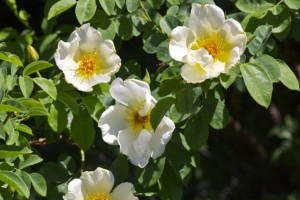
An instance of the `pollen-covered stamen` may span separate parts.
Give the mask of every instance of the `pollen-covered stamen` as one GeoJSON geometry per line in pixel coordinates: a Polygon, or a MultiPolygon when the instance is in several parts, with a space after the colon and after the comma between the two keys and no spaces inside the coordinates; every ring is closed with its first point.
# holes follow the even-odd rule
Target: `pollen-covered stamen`
{"type": "Polygon", "coordinates": [[[94,52],[85,54],[84,53],[81,57],[78,62],[79,63],[79,67],[76,71],[76,75],[83,81],[90,79],[93,75],[97,74],[101,71],[102,67],[102,62],[97,51],[94,52]]]}
{"type": "Polygon", "coordinates": [[[223,39],[222,40],[219,34],[211,34],[213,35],[209,38],[207,38],[197,39],[193,44],[192,42],[191,49],[193,50],[197,50],[201,48],[203,48],[212,56],[214,60],[218,60],[220,56],[221,55],[223,54],[225,46],[225,43],[223,39]]]}
{"type": "Polygon", "coordinates": [[[150,117],[151,111],[153,109],[149,109],[148,113],[146,115],[142,116],[138,113],[138,110],[135,110],[130,113],[129,114],[129,123],[132,129],[136,131],[142,131],[140,130],[145,129],[149,131],[152,129],[150,121],[150,117]]]}
{"type": "Polygon", "coordinates": [[[111,195],[108,193],[98,193],[94,194],[89,194],[85,200],[111,200],[111,195]]]}

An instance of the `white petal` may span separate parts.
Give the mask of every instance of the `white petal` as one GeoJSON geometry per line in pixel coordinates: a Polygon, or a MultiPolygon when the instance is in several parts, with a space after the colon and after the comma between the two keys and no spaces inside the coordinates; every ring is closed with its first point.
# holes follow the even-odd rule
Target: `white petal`
{"type": "Polygon", "coordinates": [[[69,40],[74,40],[72,39],[77,38],[79,41],[80,50],[83,52],[90,52],[94,51],[98,49],[98,45],[103,41],[101,33],[99,32],[88,24],[85,24],[78,28],[74,31],[72,33],[69,40]]]}
{"type": "Polygon", "coordinates": [[[63,71],[65,76],[66,82],[70,83],[79,90],[81,91],[88,92],[92,91],[92,86],[94,85],[90,85],[88,81],[81,80],[80,77],[76,76],[76,72],[73,70],[67,70],[63,71]]]}
{"type": "Polygon", "coordinates": [[[152,150],[151,157],[155,159],[156,158],[160,156],[164,152],[166,144],[167,144],[170,139],[175,128],[175,124],[174,123],[170,118],[166,117],[164,117],[158,126],[155,132],[152,137],[151,144],[150,142],[151,150],[152,150]]]}
{"type": "Polygon", "coordinates": [[[113,41],[111,40],[105,40],[99,45],[98,49],[100,58],[103,63],[103,68],[101,71],[101,73],[107,74],[109,75],[117,73],[119,70],[121,65],[121,61],[120,57],[116,54],[116,52],[113,41]]]}
{"type": "Polygon", "coordinates": [[[112,200],[138,200],[138,198],[133,195],[131,191],[133,187],[134,186],[130,183],[127,182],[123,183],[122,183],[115,188],[111,194],[112,200]]]}
{"type": "Polygon", "coordinates": [[[125,129],[129,126],[127,121],[126,120],[127,115],[128,115],[126,106],[121,105],[113,105],[115,106],[110,106],[107,110],[103,112],[97,125],[101,128],[103,140],[108,143],[111,144],[118,145],[117,136],[120,130],[124,130],[125,129]]]}
{"type": "Polygon", "coordinates": [[[197,38],[201,38],[206,37],[223,26],[225,19],[224,13],[221,8],[217,7],[219,6],[205,4],[203,5],[202,5],[194,3],[193,2],[189,21],[189,26],[192,31],[194,32],[197,37],[197,38]]]}
{"type": "Polygon", "coordinates": [[[211,73],[210,72],[211,77],[216,77],[220,75],[218,74],[225,72],[225,63],[223,62],[221,62],[217,60],[218,61],[214,62],[214,64],[212,68],[211,73]]]}
{"type": "Polygon", "coordinates": [[[170,38],[169,49],[169,53],[172,58],[178,61],[182,61],[183,57],[187,55],[188,53],[188,47],[191,42],[195,39],[193,34],[188,27],[180,26],[177,27],[171,31],[170,38]]]}
{"type": "Polygon", "coordinates": [[[136,153],[139,157],[143,157],[146,154],[150,154],[146,151],[150,151],[149,147],[149,143],[152,137],[151,133],[145,130],[142,130],[139,135],[137,139],[133,142],[133,146],[136,153]]]}
{"type": "Polygon", "coordinates": [[[239,48],[237,47],[233,48],[229,53],[228,60],[230,61],[226,62],[225,68],[225,72],[227,72],[229,70],[238,63],[240,59],[239,48]]]}
{"type": "Polygon", "coordinates": [[[63,197],[64,200],[84,200],[84,194],[82,192],[82,183],[80,179],[73,179],[68,185],[68,190],[67,195],[66,193],[63,197]]]}
{"type": "Polygon", "coordinates": [[[146,98],[150,96],[145,93],[151,94],[150,89],[148,84],[142,81],[131,79],[123,81],[121,78],[118,78],[112,82],[110,89],[110,92],[113,98],[118,102],[130,108],[134,108],[134,109],[144,105],[146,98]]]}
{"type": "Polygon", "coordinates": [[[198,63],[192,65],[188,64],[183,65],[181,69],[181,76],[189,83],[200,83],[209,78],[210,78],[210,74],[198,63]]]}
{"type": "Polygon", "coordinates": [[[89,194],[106,193],[110,193],[114,183],[114,177],[112,173],[108,170],[99,167],[94,171],[84,171],[80,178],[82,182],[82,184],[86,190],[87,193],[89,194]]]}
{"type": "Polygon", "coordinates": [[[131,129],[121,130],[118,136],[118,143],[119,141],[120,149],[121,153],[122,153],[128,156],[132,164],[133,164],[142,168],[145,167],[149,160],[150,156],[150,148],[148,152],[147,150],[146,152],[142,157],[138,156],[134,148],[133,144],[135,140],[136,140],[138,136],[137,133],[132,132],[132,130],[131,129]]]}
{"type": "Polygon", "coordinates": [[[74,70],[78,68],[78,66],[76,62],[75,63],[74,58],[76,55],[79,44],[77,39],[75,39],[70,42],[59,41],[58,46],[58,48],[54,56],[56,64],[61,70],[74,70]]]}

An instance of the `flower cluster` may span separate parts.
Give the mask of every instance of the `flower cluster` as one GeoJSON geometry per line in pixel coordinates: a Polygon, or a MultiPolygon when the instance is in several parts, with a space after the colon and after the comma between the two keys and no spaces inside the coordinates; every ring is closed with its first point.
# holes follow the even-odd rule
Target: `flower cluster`
{"type": "Polygon", "coordinates": [[[235,65],[239,62],[240,58],[244,51],[246,46],[247,37],[240,24],[233,19],[225,19],[224,12],[218,7],[214,5],[206,5],[192,4],[192,8],[189,20],[189,27],[179,26],[172,30],[170,38],[169,51],[171,57],[176,60],[185,63],[181,69],[181,76],[188,82],[195,83],[199,83],[209,78],[217,77],[221,73],[226,73],[235,65]]]}
{"type": "MultiPolygon", "coordinates": [[[[228,71],[239,62],[240,57],[244,52],[246,44],[246,36],[240,24],[232,19],[225,19],[224,13],[219,7],[212,5],[206,5],[192,4],[192,8],[189,21],[189,27],[180,26],[172,30],[170,37],[169,51],[171,58],[184,63],[181,69],[181,75],[187,82],[198,83],[228,71]]],[[[116,103],[103,112],[98,123],[102,133],[103,140],[109,144],[120,146],[120,152],[128,156],[132,164],[144,168],[151,157],[155,159],[161,156],[175,128],[174,122],[165,115],[156,129],[152,128],[150,121],[151,112],[156,103],[149,86],[146,82],[134,79],[123,80],[117,77],[111,84],[110,93],[116,103]]],[[[96,84],[110,82],[111,76],[118,72],[121,65],[121,59],[116,53],[113,41],[103,39],[100,33],[89,25],[85,24],[72,33],[68,42],[59,41],[57,51],[54,56],[57,65],[64,73],[66,81],[70,83],[80,91],[90,92],[96,84]]],[[[132,183],[122,183],[111,192],[114,182],[114,178],[111,172],[98,167],[94,172],[84,172],[81,177],[70,182],[68,188],[68,193],[64,196],[64,200],[94,200],[98,199],[107,200],[116,200],[121,199],[134,200],[139,199],[131,193],[132,183]]]]}

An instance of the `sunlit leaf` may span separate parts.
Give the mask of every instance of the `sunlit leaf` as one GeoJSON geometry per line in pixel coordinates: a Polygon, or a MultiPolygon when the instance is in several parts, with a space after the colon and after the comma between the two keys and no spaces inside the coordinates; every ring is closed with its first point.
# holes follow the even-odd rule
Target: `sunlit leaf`
{"type": "Polygon", "coordinates": [[[23,64],[19,57],[17,55],[7,52],[0,51],[0,60],[3,60],[7,62],[15,64],[19,66],[23,66],[23,64]]]}
{"type": "Polygon", "coordinates": [[[61,0],[57,2],[50,8],[50,9],[48,13],[48,15],[47,19],[49,20],[54,17],[64,12],[69,9],[77,3],[76,0],[61,0]]]}
{"type": "Polygon", "coordinates": [[[31,63],[26,66],[23,71],[23,75],[24,77],[36,72],[40,71],[42,70],[53,66],[53,64],[46,61],[35,61],[31,63]]]}
{"type": "Polygon", "coordinates": [[[297,78],[293,72],[290,68],[284,61],[280,60],[276,60],[278,63],[279,64],[281,73],[280,74],[280,78],[279,80],[287,87],[292,90],[296,90],[299,91],[299,82],[297,78]]]}
{"type": "Polygon", "coordinates": [[[16,174],[12,172],[8,171],[1,171],[0,169],[0,181],[1,181],[7,184],[16,190],[18,193],[27,198],[29,197],[29,190],[28,188],[22,179],[16,174]]]}
{"type": "Polygon", "coordinates": [[[85,22],[91,19],[94,15],[96,11],[97,7],[96,0],[79,0],[77,3],[75,10],[76,16],[80,24],[84,24],[82,23],[85,22]]]}
{"type": "Polygon", "coordinates": [[[56,100],[57,95],[57,91],[55,86],[52,80],[50,80],[45,78],[39,77],[35,77],[37,78],[33,78],[33,81],[44,91],[52,98],[55,100],[56,100]]]}

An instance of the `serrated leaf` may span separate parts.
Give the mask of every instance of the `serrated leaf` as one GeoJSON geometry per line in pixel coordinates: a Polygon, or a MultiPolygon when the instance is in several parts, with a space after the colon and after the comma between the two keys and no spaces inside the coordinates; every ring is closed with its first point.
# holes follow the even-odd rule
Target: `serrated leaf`
{"type": "Polygon", "coordinates": [[[53,66],[53,64],[46,61],[35,61],[31,63],[26,66],[23,71],[23,76],[27,76],[31,74],[39,71],[53,66]]]}
{"type": "Polygon", "coordinates": [[[264,46],[268,40],[272,32],[272,26],[268,25],[264,25],[257,27],[254,33],[255,36],[248,45],[248,48],[249,52],[253,55],[257,54],[264,46]]]}
{"type": "Polygon", "coordinates": [[[19,164],[19,169],[23,169],[28,167],[39,163],[43,161],[43,159],[36,155],[28,155],[24,156],[24,161],[20,161],[19,164]]]}
{"type": "Polygon", "coordinates": [[[53,99],[56,100],[57,95],[57,91],[55,86],[52,80],[49,80],[45,78],[39,77],[35,77],[37,78],[33,78],[33,81],[44,91],[53,99]]]}
{"type": "Polygon", "coordinates": [[[48,13],[48,15],[47,19],[49,20],[54,17],[64,12],[69,9],[77,3],[76,0],[61,0],[52,5],[48,13]]]}
{"type": "Polygon", "coordinates": [[[75,10],[75,13],[78,20],[80,24],[82,24],[87,21],[91,19],[94,15],[96,11],[97,7],[96,0],[79,0],[77,3],[75,10]]]}
{"type": "Polygon", "coordinates": [[[230,71],[226,74],[222,73],[219,77],[220,78],[220,82],[225,89],[228,89],[231,85],[236,79],[237,75],[240,73],[239,66],[237,66],[230,69],[230,71]]]}
{"type": "Polygon", "coordinates": [[[261,55],[254,59],[252,58],[250,59],[250,63],[253,63],[261,67],[269,76],[272,82],[278,82],[280,78],[280,67],[274,58],[268,55],[264,54],[261,55]]]}
{"type": "Polygon", "coordinates": [[[68,121],[67,116],[67,114],[65,110],[64,106],[63,106],[58,102],[54,102],[51,106],[50,104],[49,114],[47,117],[47,118],[49,125],[52,129],[54,131],[60,134],[67,126],[68,121]]]}
{"type": "Polygon", "coordinates": [[[115,14],[114,8],[115,6],[115,1],[113,0],[99,0],[99,2],[104,11],[109,15],[115,14]]]}
{"type": "Polygon", "coordinates": [[[0,51],[0,60],[3,60],[7,62],[15,64],[19,66],[23,66],[23,64],[19,57],[17,55],[7,52],[0,51]]]}
{"type": "Polygon", "coordinates": [[[31,153],[32,151],[26,147],[20,146],[4,145],[0,145],[0,159],[3,159],[9,157],[17,156],[31,153]]]}
{"type": "Polygon", "coordinates": [[[46,197],[47,191],[47,185],[45,179],[40,174],[36,173],[31,173],[29,176],[33,187],[36,192],[43,197],[46,197]]]}
{"type": "Polygon", "coordinates": [[[293,72],[290,68],[284,61],[280,60],[276,59],[278,60],[276,60],[280,67],[281,75],[280,73],[280,78],[279,80],[287,87],[292,90],[296,90],[299,91],[299,82],[297,78],[293,72]]]}
{"type": "Polygon", "coordinates": [[[33,90],[33,83],[32,79],[28,76],[23,76],[25,77],[19,76],[19,85],[22,93],[24,97],[29,98],[33,90]]]}
{"type": "Polygon", "coordinates": [[[172,105],[174,104],[175,100],[173,97],[167,97],[158,101],[152,111],[150,116],[150,120],[152,128],[155,130],[167,112],[172,105]]]}
{"type": "Polygon", "coordinates": [[[33,135],[31,128],[24,124],[19,124],[15,126],[14,129],[17,130],[21,131],[28,134],[33,135]]]}
{"type": "Polygon", "coordinates": [[[75,141],[84,151],[88,149],[93,144],[95,135],[95,131],[93,121],[89,114],[85,111],[80,111],[78,115],[79,116],[74,116],[74,117],[71,124],[71,135],[72,137],[75,141]]]}
{"type": "Polygon", "coordinates": [[[248,91],[254,100],[259,104],[265,107],[266,108],[270,105],[272,94],[273,87],[272,85],[272,81],[266,71],[259,66],[255,64],[249,63],[245,63],[240,65],[240,67],[243,78],[248,91]]]}
{"type": "Polygon", "coordinates": [[[0,181],[1,181],[7,184],[13,188],[21,195],[27,197],[25,198],[29,198],[29,190],[27,186],[21,178],[16,174],[12,172],[8,171],[0,171],[0,181]]]}
{"type": "Polygon", "coordinates": [[[139,6],[139,0],[126,0],[126,7],[129,13],[131,13],[135,11],[139,6]]]}

